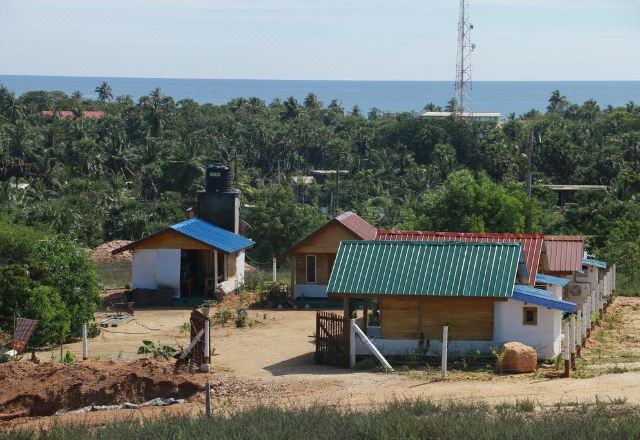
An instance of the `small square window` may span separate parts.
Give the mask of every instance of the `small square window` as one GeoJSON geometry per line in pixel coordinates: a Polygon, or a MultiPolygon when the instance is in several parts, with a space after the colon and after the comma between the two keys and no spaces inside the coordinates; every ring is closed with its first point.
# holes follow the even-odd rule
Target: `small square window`
{"type": "Polygon", "coordinates": [[[523,325],[527,325],[536,326],[537,324],[537,307],[524,307],[523,310],[523,325]]]}

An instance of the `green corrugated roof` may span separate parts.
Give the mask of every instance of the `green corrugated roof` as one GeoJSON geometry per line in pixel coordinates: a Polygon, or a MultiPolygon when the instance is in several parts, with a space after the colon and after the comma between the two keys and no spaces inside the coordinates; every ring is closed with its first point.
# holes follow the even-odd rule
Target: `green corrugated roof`
{"type": "Polygon", "coordinates": [[[404,295],[437,296],[496,297],[508,298],[512,296],[518,264],[521,257],[521,245],[517,243],[499,243],[388,241],[342,241],[340,245],[327,290],[328,293],[343,294],[404,295]]]}

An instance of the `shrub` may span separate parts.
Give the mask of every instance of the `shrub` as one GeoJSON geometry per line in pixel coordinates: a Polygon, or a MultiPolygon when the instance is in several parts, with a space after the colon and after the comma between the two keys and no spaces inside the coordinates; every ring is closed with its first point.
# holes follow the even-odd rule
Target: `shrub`
{"type": "Polygon", "coordinates": [[[101,331],[101,329],[98,325],[97,323],[90,323],[88,326],[88,337],[90,338],[94,338],[100,335],[101,331]]]}
{"type": "Polygon", "coordinates": [[[143,340],[143,345],[139,347],[137,354],[151,354],[155,358],[159,358],[161,357],[167,360],[177,351],[174,347],[167,345],[156,344],[152,341],[147,340],[143,340]]]}
{"type": "Polygon", "coordinates": [[[270,282],[265,284],[264,289],[260,293],[260,302],[268,302],[274,305],[284,304],[288,301],[291,296],[290,287],[288,284],[281,282],[270,282]]]}
{"type": "Polygon", "coordinates": [[[236,327],[240,328],[244,328],[246,325],[247,315],[247,311],[243,309],[239,309],[237,312],[235,322],[236,327]]]}
{"type": "Polygon", "coordinates": [[[232,317],[232,312],[228,309],[224,308],[226,309],[221,309],[214,313],[212,319],[215,325],[216,324],[221,325],[225,325],[232,317]]]}
{"type": "Polygon", "coordinates": [[[66,351],[60,362],[64,364],[65,365],[69,365],[73,364],[77,362],[77,358],[75,354],[69,351],[66,351]]]}

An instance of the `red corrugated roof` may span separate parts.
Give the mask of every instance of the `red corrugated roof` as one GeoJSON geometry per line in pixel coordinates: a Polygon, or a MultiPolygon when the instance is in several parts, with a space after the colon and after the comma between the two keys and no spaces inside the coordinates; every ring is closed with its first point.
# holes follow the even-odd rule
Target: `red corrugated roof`
{"type": "Polygon", "coordinates": [[[371,225],[352,211],[348,211],[336,217],[335,220],[339,222],[363,240],[374,240],[376,237],[377,229],[371,225]]]}
{"type": "Polygon", "coordinates": [[[553,271],[569,272],[582,270],[582,261],[584,249],[584,237],[580,236],[545,236],[545,247],[548,263],[548,270],[553,271]]]}
{"type": "Polygon", "coordinates": [[[104,112],[102,111],[84,111],[83,110],[82,115],[84,118],[95,119],[99,119],[103,117],[104,116],[104,112]]]}
{"type": "Polygon", "coordinates": [[[535,282],[535,277],[538,271],[544,236],[540,234],[491,233],[436,232],[429,231],[378,230],[376,240],[400,240],[423,241],[448,241],[471,242],[494,242],[501,243],[516,242],[521,243],[525,259],[526,266],[528,274],[528,283],[533,286],[535,282]]]}
{"type": "Polygon", "coordinates": [[[71,111],[59,111],[57,114],[59,119],[73,119],[75,116],[75,114],[71,111]]]}

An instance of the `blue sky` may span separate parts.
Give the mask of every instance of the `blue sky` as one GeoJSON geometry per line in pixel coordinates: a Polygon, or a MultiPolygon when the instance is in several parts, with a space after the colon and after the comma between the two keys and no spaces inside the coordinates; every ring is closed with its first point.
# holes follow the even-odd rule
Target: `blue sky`
{"type": "MultiPolygon", "coordinates": [[[[403,80],[453,80],[456,46],[457,0],[84,0],[0,0],[0,74],[211,78],[403,80]]],[[[471,18],[475,28],[472,39],[478,45],[472,59],[474,80],[640,80],[640,0],[471,0],[471,18]]]]}

